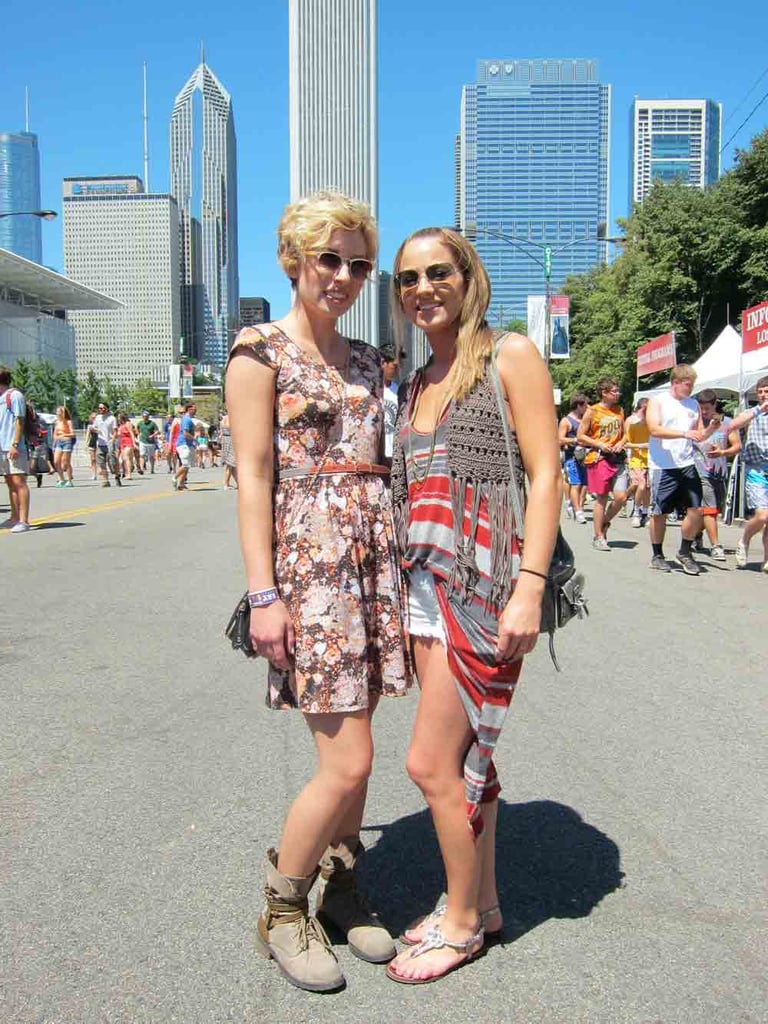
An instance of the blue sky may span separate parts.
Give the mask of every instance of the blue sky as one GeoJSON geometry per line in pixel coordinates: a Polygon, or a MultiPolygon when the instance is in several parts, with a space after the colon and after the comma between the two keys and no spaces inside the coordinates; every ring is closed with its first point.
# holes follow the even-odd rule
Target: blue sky
{"type": "MultiPolygon", "coordinates": [[[[146,8],[108,0],[99,3],[39,1],[13,5],[4,22],[3,60],[0,64],[0,131],[23,128],[25,84],[31,89],[31,128],[41,136],[43,206],[61,210],[61,180],[64,176],[142,173],[142,61],[148,61],[151,187],[157,192],[168,189],[168,122],[174,99],[197,64],[203,39],[207,62],[233,97],[238,140],[240,273],[241,295],[266,295],[276,316],[284,313],[290,295],[274,256],[276,223],[288,196],[288,75],[287,0],[263,0],[255,4],[172,0],[146,8]]],[[[478,58],[591,57],[599,59],[601,80],[612,85],[611,218],[627,214],[629,108],[633,97],[709,97],[724,103],[724,142],[768,89],[768,73],[745,101],[744,97],[766,69],[765,47],[768,10],[765,0],[743,0],[731,7],[709,0],[651,0],[638,4],[592,0],[588,3],[511,4],[508,0],[440,0],[416,5],[412,0],[379,0],[379,131],[381,267],[388,268],[398,244],[408,232],[430,223],[453,221],[453,140],[458,127],[461,85],[473,81],[478,58]]],[[[733,151],[768,125],[767,100],[727,148],[723,167],[731,166],[733,151]]],[[[61,221],[43,224],[45,263],[62,269],[61,221]]]]}

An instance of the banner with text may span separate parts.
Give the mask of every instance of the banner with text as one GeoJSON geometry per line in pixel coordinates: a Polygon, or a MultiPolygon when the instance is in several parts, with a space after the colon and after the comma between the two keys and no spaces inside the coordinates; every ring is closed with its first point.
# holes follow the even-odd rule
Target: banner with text
{"type": "Polygon", "coordinates": [[[768,351],[768,300],[746,310],[742,314],[742,353],[760,350],[768,351]]]}
{"type": "Polygon", "coordinates": [[[656,373],[660,371],[674,367],[676,363],[676,344],[674,332],[669,332],[656,338],[637,349],[637,371],[636,375],[638,378],[656,373]]]}
{"type": "Polygon", "coordinates": [[[570,359],[570,341],[569,324],[570,300],[568,296],[552,296],[550,300],[550,328],[551,332],[550,343],[550,358],[555,359],[570,359]]]}
{"type": "Polygon", "coordinates": [[[527,327],[528,337],[533,340],[542,356],[545,354],[546,320],[546,300],[544,295],[528,295],[527,300],[527,327]]]}

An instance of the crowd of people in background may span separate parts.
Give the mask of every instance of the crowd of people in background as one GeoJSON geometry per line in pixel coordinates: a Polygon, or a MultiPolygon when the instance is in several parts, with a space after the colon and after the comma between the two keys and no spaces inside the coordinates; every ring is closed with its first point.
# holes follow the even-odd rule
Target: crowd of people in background
{"type": "Polygon", "coordinates": [[[744,463],[746,504],[752,513],[734,553],[737,568],[746,567],[750,540],[763,531],[763,571],[768,572],[768,376],[756,382],[758,405],[732,419],[725,414],[715,392],[706,389],[692,396],[696,375],[692,367],[682,363],[672,370],[669,391],[638,400],[631,416],[624,418],[618,382],[607,377],[597,382],[597,402],[591,405],[585,393],[573,394],[558,427],[562,455],[566,516],[586,525],[585,502],[592,495],[593,548],[606,553],[612,549],[607,534],[614,519],[631,503],[628,513],[633,528],[649,527],[651,550],[650,569],[668,573],[675,566],[688,575],[699,575],[701,570],[693,552],[706,554],[716,562],[728,561],[719,537],[719,521],[725,510],[730,458],[741,452],[744,463]],[[670,565],[663,552],[667,520],[672,515],[680,521],[680,546],[670,565]]]}
{"type": "MultiPolygon", "coordinates": [[[[144,409],[136,421],[121,411],[115,416],[104,401],[88,415],[82,439],[87,455],[91,481],[101,481],[101,487],[121,486],[138,475],[155,475],[157,465],[164,460],[175,490],[187,490],[190,468],[211,469],[221,464],[224,470],[223,489],[229,490],[237,487],[236,464],[226,411],[217,423],[208,424],[196,418],[196,405],[192,402],[179,405],[162,420],[144,409]]],[[[29,530],[29,477],[34,477],[39,488],[47,476],[56,476],[55,488],[74,487],[74,455],[78,439],[72,415],[67,405],[57,406],[55,416],[38,413],[29,399],[18,389],[13,387],[11,370],[0,366],[0,471],[8,488],[10,513],[0,527],[18,534],[29,530]]]]}

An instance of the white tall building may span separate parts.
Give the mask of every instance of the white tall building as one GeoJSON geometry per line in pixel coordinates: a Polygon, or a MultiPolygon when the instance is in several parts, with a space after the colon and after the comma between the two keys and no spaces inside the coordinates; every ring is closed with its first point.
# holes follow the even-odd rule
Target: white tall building
{"type": "Polygon", "coordinates": [[[185,353],[209,364],[223,366],[239,324],[239,287],[238,264],[236,141],[231,97],[203,60],[175,99],[170,126],[170,192],[178,204],[181,226],[182,329],[185,353]]]}
{"type": "Polygon", "coordinates": [[[632,145],[631,191],[630,203],[641,203],[655,181],[669,182],[679,180],[693,187],[702,188],[717,181],[721,170],[720,147],[721,143],[722,105],[707,99],[659,99],[645,100],[635,98],[631,113],[632,145]]]}
{"type": "MultiPolygon", "coordinates": [[[[374,216],[378,215],[377,140],[376,0],[289,0],[290,129],[290,179],[292,200],[319,189],[334,188],[369,204],[374,216]]],[[[353,309],[342,319],[341,328],[348,335],[378,345],[378,285],[376,275],[365,285],[353,309]]]]}
{"type": "Polygon", "coordinates": [[[75,330],[76,371],[81,380],[92,370],[99,377],[109,377],[114,383],[132,385],[138,378],[165,379],[168,364],[178,358],[181,330],[179,272],[179,221],[177,205],[170,195],[144,193],[141,180],[135,176],[96,178],[64,178],[63,187],[64,264],[67,274],[90,289],[105,293],[125,306],[117,312],[74,311],[68,316],[75,330]]]}

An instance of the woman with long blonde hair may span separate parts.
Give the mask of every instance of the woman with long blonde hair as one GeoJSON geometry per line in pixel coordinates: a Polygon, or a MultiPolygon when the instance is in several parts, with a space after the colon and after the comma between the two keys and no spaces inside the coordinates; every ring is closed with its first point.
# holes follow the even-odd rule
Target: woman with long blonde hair
{"type": "Polygon", "coordinates": [[[278,228],[278,257],[293,290],[293,308],[280,320],[241,331],[231,352],[226,378],[226,401],[236,456],[240,534],[251,608],[250,635],[255,652],[268,661],[268,704],[273,708],[299,708],[312,735],[318,760],[315,773],[288,810],[279,849],[266,852],[266,906],[257,924],[257,943],[295,986],[321,992],[341,987],[345,981],[320,921],[345,933],[350,950],[364,960],[382,964],[396,955],[391,936],[356,893],[354,868],[363,850],[359,837],[373,755],[371,717],[381,695],[403,695],[409,682],[400,633],[402,625],[391,506],[385,483],[389,470],[383,463],[383,373],[378,351],[339,332],[338,320],[354,303],[374,268],[378,235],[368,207],[338,193],[320,192],[287,206],[278,228]],[[325,881],[315,916],[308,914],[308,895],[320,870],[325,881]]]}
{"type": "Polygon", "coordinates": [[[449,229],[428,228],[411,235],[397,251],[393,272],[393,311],[397,321],[408,320],[425,332],[433,354],[401,387],[401,407],[394,438],[392,492],[396,525],[408,583],[410,637],[421,694],[407,761],[408,774],[423,792],[434,820],[447,877],[447,902],[416,922],[400,937],[409,948],[388,965],[387,974],[395,981],[414,985],[434,981],[474,958],[486,942],[500,935],[503,924],[496,883],[494,850],[499,784],[491,755],[521,670],[523,656],[533,649],[538,636],[543,589],[557,531],[561,497],[559,453],[551,379],[533,342],[513,333],[497,342],[484,319],[490,299],[490,280],[475,250],[461,235],[449,229]],[[505,434],[491,372],[494,359],[516,450],[530,483],[524,523],[525,548],[518,540],[515,501],[505,434]]]}
{"type": "Polygon", "coordinates": [[[55,487],[73,487],[72,454],[75,442],[75,434],[70,411],[66,405],[62,405],[56,408],[56,419],[53,431],[54,455],[54,467],[59,477],[55,487]]]}

